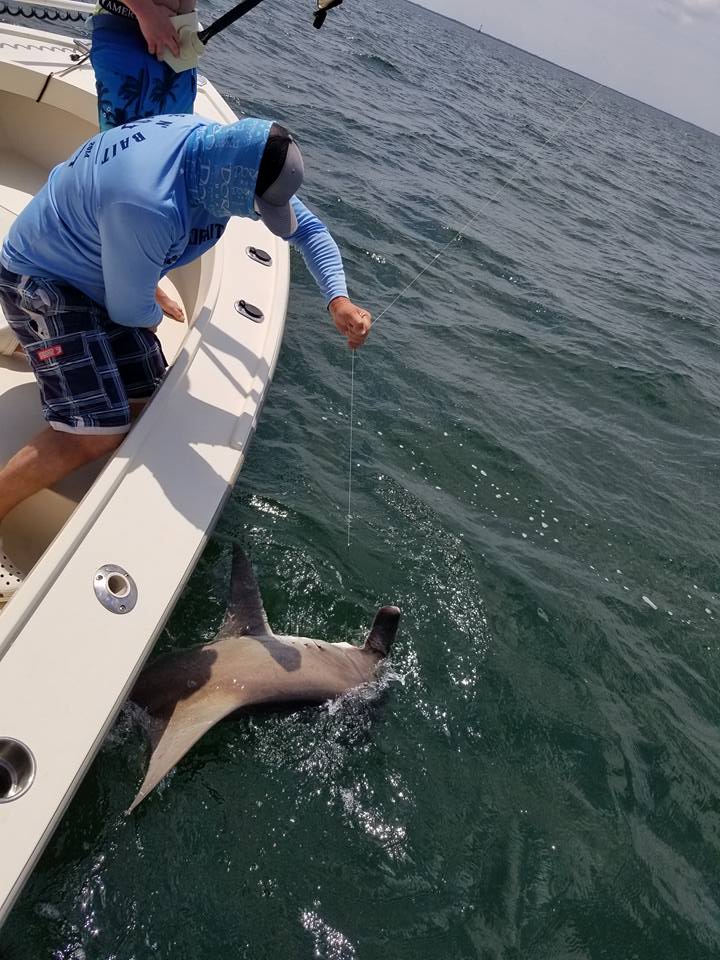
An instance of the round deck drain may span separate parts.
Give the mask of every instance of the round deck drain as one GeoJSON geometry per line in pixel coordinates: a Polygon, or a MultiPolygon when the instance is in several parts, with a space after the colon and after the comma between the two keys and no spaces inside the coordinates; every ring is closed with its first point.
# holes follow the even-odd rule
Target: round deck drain
{"type": "Polygon", "coordinates": [[[245,316],[254,322],[259,323],[263,322],[264,316],[263,311],[258,307],[243,300],[238,300],[235,304],[235,308],[237,312],[245,316]]]}
{"type": "Polygon", "coordinates": [[[131,576],[122,568],[113,564],[107,564],[100,568],[95,574],[93,583],[96,596],[102,605],[111,612],[117,614],[124,614],[129,612],[135,607],[138,597],[137,587],[131,576]]]}
{"type": "Polygon", "coordinates": [[[10,802],[19,798],[29,790],[34,780],[36,771],[36,763],[32,752],[21,742],[11,738],[0,738],[0,803],[10,802]]]}
{"type": "Polygon", "coordinates": [[[249,257],[256,262],[268,267],[272,265],[272,256],[264,250],[256,247],[251,246],[246,248],[246,252],[249,257]]]}

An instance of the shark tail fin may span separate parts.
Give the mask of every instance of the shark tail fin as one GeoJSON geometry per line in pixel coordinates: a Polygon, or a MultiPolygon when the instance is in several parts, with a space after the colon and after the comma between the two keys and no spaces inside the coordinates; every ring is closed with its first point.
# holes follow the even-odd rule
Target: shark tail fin
{"type": "Polygon", "coordinates": [[[365,647],[369,647],[383,658],[388,655],[396,636],[401,615],[400,609],[395,606],[384,606],[377,611],[372,627],[365,642],[365,647]]]}

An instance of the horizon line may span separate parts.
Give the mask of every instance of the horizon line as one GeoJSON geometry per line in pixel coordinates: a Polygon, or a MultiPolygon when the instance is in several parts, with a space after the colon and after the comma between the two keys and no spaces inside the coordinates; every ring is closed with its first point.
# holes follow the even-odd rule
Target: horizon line
{"type": "Polygon", "coordinates": [[[484,37],[488,37],[495,41],[589,82],[595,84],[623,97],[633,101],[680,122],[686,124],[714,137],[720,137],[720,131],[715,131],[703,126],[699,123],[679,116],[662,107],[657,106],[599,80],[526,49],[512,42],[496,36],[484,30],[473,26],[467,22],[430,8],[418,0],[407,0],[407,2],[422,9],[431,14],[442,18],[467,29],[474,33],[484,37]]]}

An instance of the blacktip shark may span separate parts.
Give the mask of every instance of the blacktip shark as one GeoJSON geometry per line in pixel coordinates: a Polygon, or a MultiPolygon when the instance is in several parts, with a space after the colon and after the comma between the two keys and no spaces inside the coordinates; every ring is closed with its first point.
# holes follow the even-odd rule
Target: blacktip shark
{"type": "Polygon", "coordinates": [[[315,639],[274,634],[267,620],[258,585],[246,554],[236,546],[233,555],[230,598],[226,615],[214,641],[161,657],[142,672],[129,698],[147,711],[151,719],[149,733],[152,749],[146,777],[128,812],[138,805],[211,727],[238,710],[253,705],[287,703],[321,703],[374,680],[379,663],[388,655],[396,635],[401,613],[394,605],[378,609],[371,629],[362,647],[342,642],[330,643],[315,639]]]}

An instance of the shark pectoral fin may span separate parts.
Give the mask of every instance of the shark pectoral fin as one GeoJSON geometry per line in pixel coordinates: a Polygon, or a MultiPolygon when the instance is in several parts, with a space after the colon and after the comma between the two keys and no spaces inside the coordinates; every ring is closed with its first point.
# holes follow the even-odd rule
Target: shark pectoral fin
{"type": "Polygon", "coordinates": [[[256,579],[250,561],[240,546],[234,543],[232,566],[230,599],[225,619],[219,634],[231,631],[237,635],[273,635],[269,625],[256,579]]]}
{"type": "Polygon", "coordinates": [[[150,735],[152,750],[145,778],[127,813],[132,812],[208,730],[241,706],[240,697],[221,691],[217,691],[209,696],[201,695],[177,702],[171,714],[164,717],[154,717],[150,735]]]}

